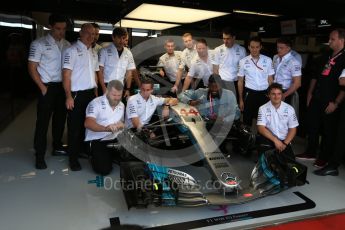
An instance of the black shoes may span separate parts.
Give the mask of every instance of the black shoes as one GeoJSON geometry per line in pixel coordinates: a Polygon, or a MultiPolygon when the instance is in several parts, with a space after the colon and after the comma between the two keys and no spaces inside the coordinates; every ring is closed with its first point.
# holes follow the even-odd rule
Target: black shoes
{"type": "Polygon", "coordinates": [[[40,158],[36,158],[36,162],[35,165],[36,169],[43,170],[41,169],[46,169],[47,167],[45,160],[40,158]]]}
{"type": "Polygon", "coordinates": [[[52,154],[54,156],[68,156],[67,147],[68,146],[63,145],[65,146],[57,147],[59,148],[54,148],[52,154]]]}
{"type": "Polygon", "coordinates": [[[337,176],[339,175],[339,171],[338,171],[337,167],[329,165],[326,166],[320,169],[314,171],[314,174],[320,176],[325,176],[329,175],[333,176],[337,176]]]}
{"type": "Polygon", "coordinates": [[[78,160],[72,160],[74,161],[70,161],[70,167],[71,171],[80,171],[82,168],[78,160]]]}

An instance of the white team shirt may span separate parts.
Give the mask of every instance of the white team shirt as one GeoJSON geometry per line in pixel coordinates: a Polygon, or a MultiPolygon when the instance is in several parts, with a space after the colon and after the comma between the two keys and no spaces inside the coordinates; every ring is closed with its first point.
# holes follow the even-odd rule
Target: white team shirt
{"type": "Polygon", "coordinates": [[[345,76],[345,70],[344,68],[340,76],[338,77],[340,78],[344,78],[345,76]]]}
{"type": "Polygon", "coordinates": [[[106,47],[101,49],[99,53],[99,65],[104,68],[104,82],[107,83],[111,81],[112,80],[118,80],[124,83],[125,76],[127,70],[133,70],[136,68],[132,53],[131,52],[128,48],[124,47],[124,49],[120,57],[119,56],[118,52],[114,44],[112,42],[112,44],[106,47]]]}
{"type": "Polygon", "coordinates": [[[302,58],[302,57],[299,53],[294,50],[291,50],[290,52],[292,56],[296,58],[296,59],[301,65],[302,67],[304,64],[302,58]]]}
{"type": "Polygon", "coordinates": [[[62,52],[69,47],[70,47],[70,43],[65,39],[61,39],[61,41],[57,41],[49,34],[36,40],[31,43],[29,55],[28,60],[33,62],[37,62],[38,64],[37,70],[43,83],[54,82],[62,82],[62,52]]]}
{"type": "Polygon", "coordinates": [[[175,55],[171,56],[166,53],[160,57],[157,65],[160,66],[164,66],[164,70],[167,76],[171,82],[175,82],[176,80],[177,73],[178,69],[182,64],[181,51],[174,51],[174,54],[175,55]]]}
{"type": "Polygon", "coordinates": [[[285,140],[288,133],[288,129],[297,127],[299,125],[298,120],[296,116],[295,111],[292,106],[284,102],[281,102],[280,108],[276,109],[272,104],[270,101],[260,107],[258,114],[257,125],[261,125],[264,126],[271,131],[274,136],[281,140],[285,140]]]}
{"type": "Polygon", "coordinates": [[[99,71],[98,56],[91,47],[87,49],[86,45],[79,40],[75,43],[63,53],[63,68],[72,70],[71,81],[71,91],[75,91],[91,89],[97,87],[95,79],[96,77],[96,71],[99,71]]]}
{"type": "Polygon", "coordinates": [[[185,48],[182,52],[181,57],[181,64],[179,68],[184,69],[185,66],[187,66],[189,70],[191,67],[191,62],[194,61],[192,60],[198,56],[197,52],[195,48],[195,47],[192,49],[185,48]]]}
{"type": "Polygon", "coordinates": [[[238,79],[237,73],[238,71],[238,67],[239,61],[245,57],[246,56],[246,52],[245,48],[237,44],[234,44],[231,48],[227,48],[224,44],[220,46],[215,48],[213,55],[211,57],[211,61],[213,65],[219,65],[219,74],[224,81],[237,81],[238,79]]]}
{"type": "Polygon", "coordinates": [[[132,128],[133,126],[131,119],[131,118],[138,117],[142,125],[148,124],[157,107],[164,104],[165,99],[160,97],[157,97],[153,95],[151,95],[147,101],[142,97],[140,93],[137,94],[132,96],[128,99],[126,110],[126,117],[125,126],[128,128],[132,128]]]}
{"type": "Polygon", "coordinates": [[[273,61],[273,65],[275,70],[274,82],[278,83],[282,85],[284,90],[285,90],[289,89],[293,81],[293,77],[298,77],[302,75],[301,68],[302,67],[300,62],[289,52],[280,59],[277,54],[276,56],[275,54],[273,61]]]}
{"type": "MultiPolygon", "coordinates": [[[[120,121],[124,122],[124,117],[125,107],[123,103],[121,102],[116,106],[114,110],[113,109],[110,105],[108,100],[105,95],[103,95],[92,100],[88,105],[86,109],[86,117],[91,117],[96,119],[96,123],[103,126],[108,126],[108,125],[116,123],[120,121]]],[[[111,134],[111,132],[95,132],[89,129],[86,129],[85,134],[85,141],[96,140],[101,139],[111,134]]],[[[120,133],[119,131],[117,134],[120,133]]]]}
{"type": "Polygon", "coordinates": [[[268,76],[271,76],[275,74],[272,64],[272,59],[264,55],[260,54],[259,58],[256,62],[252,56],[250,55],[240,60],[239,65],[238,77],[245,77],[245,87],[253,90],[260,91],[265,90],[267,89],[269,85],[268,80],[268,76]]]}
{"type": "Polygon", "coordinates": [[[213,67],[211,61],[209,56],[206,63],[205,61],[204,61],[198,56],[192,60],[191,66],[187,75],[193,78],[202,79],[204,84],[204,86],[208,86],[208,80],[210,76],[213,72],[213,67]]]}

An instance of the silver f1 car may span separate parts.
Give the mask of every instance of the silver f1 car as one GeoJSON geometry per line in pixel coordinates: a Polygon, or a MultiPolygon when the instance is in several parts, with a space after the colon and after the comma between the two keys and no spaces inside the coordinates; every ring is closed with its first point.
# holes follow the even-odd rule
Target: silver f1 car
{"type": "MultiPolygon", "coordinates": [[[[119,143],[132,155],[141,160],[122,162],[120,166],[120,175],[124,193],[128,207],[145,207],[149,205],[164,206],[189,206],[233,204],[247,202],[270,194],[274,194],[293,186],[305,184],[306,180],[306,167],[291,159],[277,159],[277,155],[273,149],[261,153],[256,164],[252,161],[242,156],[228,156],[229,152],[224,153],[219,150],[220,141],[209,132],[203,119],[195,108],[185,104],[179,103],[178,105],[171,107],[171,115],[167,122],[159,125],[162,130],[176,132],[167,138],[150,140],[147,135],[130,130],[126,130],[118,136],[119,143]],[[169,163],[177,161],[177,157],[191,164],[198,158],[201,163],[202,167],[183,166],[190,174],[175,167],[168,167],[169,163]],[[210,174],[205,177],[199,175],[197,171],[206,169],[210,174]],[[174,142],[172,150],[165,142],[174,142]],[[163,154],[173,154],[171,158],[163,154]],[[198,177],[192,176],[194,172],[198,177]],[[176,145],[182,148],[176,149],[176,145]]],[[[158,128],[153,123],[146,128],[158,128]]]]}
{"type": "MultiPolygon", "coordinates": [[[[195,107],[180,103],[170,108],[170,115],[168,119],[157,118],[157,120],[146,126],[139,132],[135,130],[124,130],[117,138],[119,143],[108,146],[120,149],[123,155],[120,167],[120,175],[122,183],[122,187],[128,207],[146,207],[150,205],[163,206],[190,206],[234,204],[247,202],[270,194],[274,194],[296,185],[303,185],[306,181],[306,167],[292,159],[285,158],[271,149],[259,153],[256,162],[243,154],[235,154],[225,146],[230,143],[235,147],[239,147],[246,152],[255,146],[255,137],[246,128],[236,124],[223,124],[220,120],[213,123],[211,128],[207,125],[207,121],[203,118],[195,107]],[[149,134],[154,130],[156,137],[151,139],[149,134]]],[[[140,73],[158,81],[162,79],[149,71],[145,70],[140,73]]]]}

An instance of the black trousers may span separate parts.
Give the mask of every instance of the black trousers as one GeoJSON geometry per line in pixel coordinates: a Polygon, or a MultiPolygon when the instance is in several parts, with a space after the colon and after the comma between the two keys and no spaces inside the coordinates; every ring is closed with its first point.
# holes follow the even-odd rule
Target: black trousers
{"type": "Polygon", "coordinates": [[[72,92],[72,96],[74,99],[74,107],[72,110],[68,110],[67,124],[68,126],[68,149],[70,160],[70,162],[77,161],[79,154],[83,151],[85,151],[84,143],[85,135],[85,129],[84,124],[86,112],[86,108],[89,102],[95,98],[95,93],[93,88],[88,90],[79,91],[75,92],[72,92]]]}
{"type": "Polygon", "coordinates": [[[345,152],[345,106],[344,102],[340,108],[339,106],[339,118],[337,130],[336,135],[337,135],[336,138],[333,155],[332,156],[328,164],[338,167],[343,160],[343,159],[345,152]]]}
{"type": "Polygon", "coordinates": [[[243,121],[244,124],[250,127],[252,126],[252,120],[257,118],[258,114],[259,107],[268,102],[267,91],[265,90],[261,91],[257,91],[246,88],[245,87],[244,94],[245,92],[244,102],[243,121]]]}
{"type": "MultiPolygon", "coordinates": [[[[292,98],[294,94],[295,93],[292,94],[285,98],[284,102],[290,105],[291,105],[292,98]]],[[[285,92],[285,91],[284,90],[284,92],[285,92]]]]}
{"type": "MultiPolygon", "coordinates": [[[[270,140],[266,138],[261,135],[259,135],[257,139],[258,149],[259,154],[261,154],[265,151],[275,148],[275,147],[274,143],[270,140]]],[[[283,154],[286,156],[290,159],[295,160],[295,155],[292,148],[291,144],[290,144],[285,148],[286,149],[279,154],[283,154]]]]}
{"type": "Polygon", "coordinates": [[[330,114],[326,114],[325,110],[328,104],[322,102],[317,98],[313,97],[311,101],[307,110],[307,119],[306,123],[307,127],[308,143],[307,147],[306,152],[311,154],[315,154],[319,146],[319,137],[321,133],[322,138],[322,142],[319,157],[317,158],[328,161],[330,158],[331,153],[333,153],[336,136],[337,125],[339,113],[339,111],[337,110],[330,114]]]}
{"type": "Polygon", "coordinates": [[[112,168],[112,163],[113,159],[117,159],[119,162],[120,156],[120,152],[112,148],[108,148],[107,145],[111,143],[117,143],[117,140],[102,141],[98,140],[93,140],[89,142],[87,142],[87,143],[90,148],[91,162],[92,167],[95,173],[99,174],[104,176],[109,174],[111,172],[112,168]]]}
{"type": "Polygon", "coordinates": [[[37,157],[43,158],[45,154],[47,145],[47,132],[51,116],[52,118],[52,130],[53,144],[53,148],[60,148],[62,145],[62,140],[61,142],[63,136],[66,118],[65,93],[61,82],[59,83],[50,83],[46,84],[47,88],[47,93],[44,95],[40,94],[38,99],[37,108],[37,115],[35,132],[34,137],[34,148],[36,152],[37,157]]]}

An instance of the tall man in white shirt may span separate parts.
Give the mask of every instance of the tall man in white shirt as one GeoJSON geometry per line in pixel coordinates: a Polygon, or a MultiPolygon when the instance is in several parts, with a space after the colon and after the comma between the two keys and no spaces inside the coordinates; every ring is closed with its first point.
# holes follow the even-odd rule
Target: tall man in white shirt
{"type": "Polygon", "coordinates": [[[185,79],[183,87],[182,92],[188,89],[189,89],[190,84],[192,83],[192,89],[197,89],[200,84],[203,88],[208,86],[208,80],[209,78],[212,74],[212,65],[211,61],[209,57],[209,53],[207,43],[205,39],[199,39],[196,44],[197,56],[192,60],[190,68],[186,78],[185,79]],[[201,79],[203,84],[201,84],[201,79]]]}
{"type": "Polygon", "coordinates": [[[149,123],[157,107],[163,105],[164,109],[168,110],[170,106],[176,105],[179,101],[175,98],[165,98],[159,97],[152,95],[153,89],[153,80],[146,78],[141,81],[140,92],[130,97],[127,103],[126,111],[126,115],[125,126],[128,128],[135,128],[140,130],[143,126],[149,123]]]}
{"type": "Polygon", "coordinates": [[[238,78],[239,106],[241,111],[243,111],[243,123],[251,127],[253,118],[257,118],[258,110],[260,106],[266,103],[268,99],[266,95],[267,89],[272,82],[273,78],[274,71],[271,58],[259,53],[262,48],[261,39],[257,37],[250,38],[248,48],[251,54],[240,60],[239,65],[238,78]]]}
{"type": "MultiPolygon", "coordinates": [[[[182,87],[184,83],[184,77],[191,67],[191,64],[193,60],[197,55],[196,47],[194,43],[193,37],[192,37],[191,33],[185,33],[184,35],[183,33],[182,39],[185,46],[185,49],[182,51],[181,56],[181,63],[178,69],[177,76],[176,78],[179,79],[179,82],[182,83],[182,87]]],[[[172,90],[176,92],[177,90],[178,92],[178,88],[173,88],[172,90]]]]}
{"type": "Polygon", "coordinates": [[[163,77],[167,77],[170,82],[173,85],[171,89],[172,92],[176,92],[180,83],[182,76],[182,74],[178,74],[178,72],[182,65],[181,51],[175,51],[175,44],[173,40],[169,39],[165,41],[165,43],[164,47],[166,51],[167,52],[160,57],[157,65],[159,66],[163,66],[163,69],[160,70],[160,75],[163,77]]]}
{"type": "Polygon", "coordinates": [[[110,45],[100,50],[99,57],[99,64],[100,68],[99,75],[99,84],[105,94],[107,83],[112,80],[119,80],[123,82],[126,86],[124,92],[124,96],[127,97],[130,95],[130,90],[132,82],[132,74],[136,69],[132,53],[126,46],[126,39],[128,39],[128,34],[125,28],[118,27],[113,30],[112,36],[113,44],[110,45]]]}
{"type": "Polygon", "coordinates": [[[246,56],[246,50],[241,46],[235,43],[236,37],[234,31],[228,27],[223,29],[223,40],[224,44],[218,47],[216,47],[212,56],[211,61],[213,65],[213,72],[220,75],[222,79],[223,87],[230,90],[234,92],[237,98],[238,94],[236,89],[237,85],[238,75],[237,77],[238,67],[239,61],[246,56]]]}
{"type": "Polygon", "coordinates": [[[302,66],[300,62],[292,53],[291,47],[291,43],[289,39],[282,37],[277,40],[277,55],[275,55],[273,60],[273,64],[275,71],[274,82],[281,84],[283,88],[284,93],[283,94],[283,100],[287,103],[291,105],[291,101],[292,97],[297,90],[301,85],[301,74],[302,76],[301,70],[302,66]]]}
{"type": "Polygon", "coordinates": [[[92,47],[97,54],[99,53],[100,49],[102,49],[102,46],[97,43],[99,39],[100,34],[99,36],[100,26],[96,23],[92,23],[93,27],[94,25],[95,31],[95,36],[94,40],[92,44],[92,47]]]}
{"type": "Polygon", "coordinates": [[[260,107],[259,110],[257,124],[258,133],[262,136],[261,143],[268,144],[275,148],[278,152],[287,155],[290,159],[295,159],[295,157],[290,144],[297,132],[297,126],[299,125],[294,109],[288,104],[282,101],[283,90],[281,85],[277,83],[270,84],[268,91],[270,101],[260,107]]]}
{"type": "Polygon", "coordinates": [[[62,145],[62,140],[66,118],[65,97],[62,84],[62,76],[61,57],[63,50],[70,46],[70,43],[64,39],[66,28],[66,18],[59,15],[52,14],[49,18],[49,22],[50,30],[49,34],[32,42],[28,59],[28,69],[30,74],[40,91],[37,107],[37,116],[34,140],[34,146],[36,153],[36,162],[35,167],[38,169],[43,169],[47,168],[44,158],[47,144],[47,133],[50,119],[52,116],[53,155],[60,153],[66,153],[62,145]]]}
{"type": "Polygon", "coordinates": [[[191,33],[185,33],[184,35],[183,33],[182,39],[185,46],[185,48],[182,52],[181,56],[182,62],[181,68],[183,71],[183,69],[187,72],[188,72],[191,66],[191,63],[194,58],[195,57],[197,56],[197,52],[195,48],[196,48],[191,33]]]}
{"type": "Polygon", "coordinates": [[[108,83],[106,93],[102,96],[93,99],[88,105],[86,112],[85,126],[86,130],[85,136],[85,141],[89,143],[91,155],[91,162],[93,170],[100,175],[107,175],[111,172],[112,166],[112,160],[115,156],[112,155],[116,154],[113,149],[107,148],[107,144],[115,142],[117,140],[110,140],[106,141],[101,139],[113,133],[115,138],[124,127],[124,117],[125,107],[123,103],[121,102],[123,90],[123,84],[118,80],[113,80],[108,83]]]}
{"type": "Polygon", "coordinates": [[[69,163],[72,171],[77,171],[81,170],[81,166],[78,160],[78,156],[84,149],[85,130],[84,125],[85,115],[85,111],[88,104],[94,98],[97,93],[97,86],[96,84],[97,80],[96,73],[99,69],[98,60],[98,56],[92,48],[92,42],[94,41],[95,29],[91,23],[86,23],[81,26],[80,35],[80,39],[64,52],[63,57],[63,84],[66,96],[66,105],[68,112],[68,117],[67,121],[68,129],[68,141],[69,163]]]}

